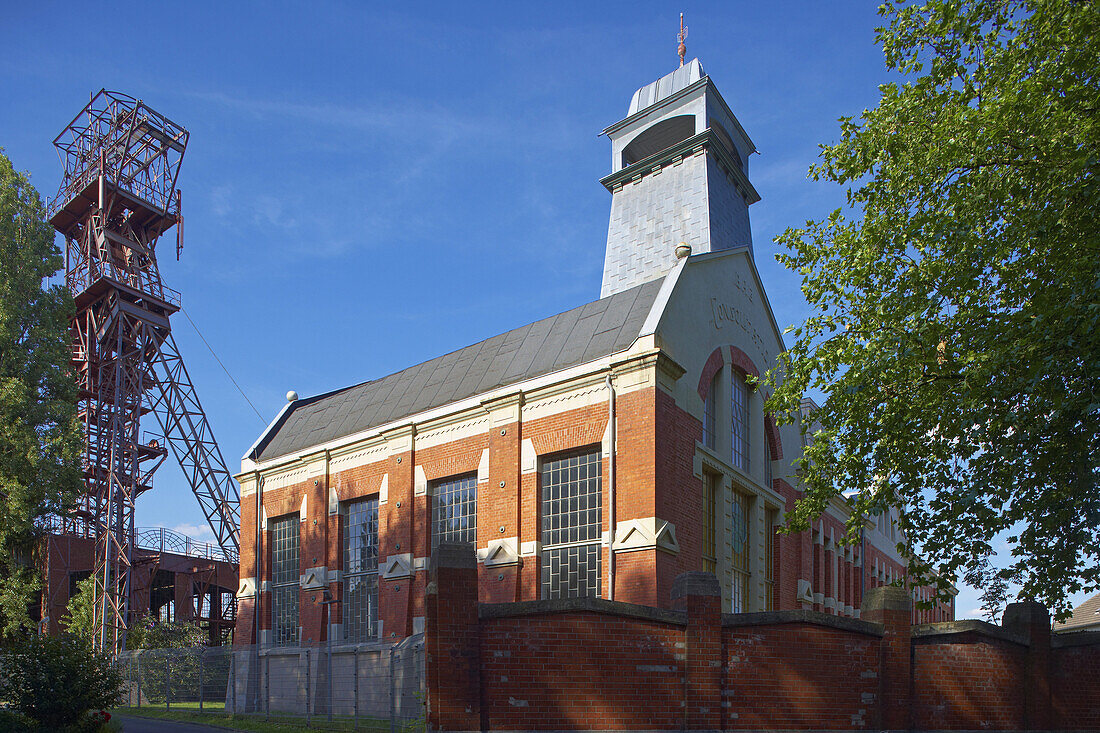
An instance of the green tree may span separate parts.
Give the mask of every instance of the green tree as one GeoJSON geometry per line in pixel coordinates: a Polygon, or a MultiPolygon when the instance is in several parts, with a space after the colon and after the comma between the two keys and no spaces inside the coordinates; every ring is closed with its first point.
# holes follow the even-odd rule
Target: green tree
{"type": "Polygon", "coordinates": [[[27,608],[39,585],[33,566],[35,520],[47,513],[63,511],[72,502],[80,487],[79,458],[80,437],[76,413],[76,386],[69,371],[70,351],[68,330],[73,301],[61,282],[46,287],[43,283],[61,267],[62,260],[40,198],[24,174],[15,171],[9,159],[0,152],[0,499],[3,503],[0,525],[0,635],[9,636],[30,623],[27,608]]]}
{"type": "MultiPolygon", "coordinates": [[[[780,235],[780,261],[800,274],[811,314],[766,380],[774,389],[767,408],[791,421],[803,395],[816,388],[827,396],[815,417],[822,429],[799,464],[807,490],[791,519],[792,529],[802,529],[836,495],[845,495],[853,510],[848,537],[855,539],[864,517],[896,504],[914,556],[926,557],[946,582],[981,566],[995,536],[1007,538],[1011,556],[1002,569],[1022,583],[1020,595],[1045,602],[1061,615],[1068,613],[1067,594],[1100,586],[1100,126],[1100,3],[1069,0],[930,0],[917,4],[889,1],[879,10],[886,23],[876,31],[888,68],[899,80],[881,86],[879,104],[856,119],[841,118],[839,142],[824,147],[810,176],[845,186],[849,208],[780,235]]],[[[914,557],[912,569],[928,571],[914,557]]]]}
{"type": "Polygon", "coordinates": [[[95,631],[95,576],[91,576],[77,582],[77,592],[70,600],[67,608],[68,616],[63,622],[67,631],[71,634],[90,643],[94,641],[95,631]]]}

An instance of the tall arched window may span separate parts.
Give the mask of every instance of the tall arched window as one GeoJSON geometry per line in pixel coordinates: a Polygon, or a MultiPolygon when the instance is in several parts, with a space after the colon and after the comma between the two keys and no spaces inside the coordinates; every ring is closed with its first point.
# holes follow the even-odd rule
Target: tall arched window
{"type": "Polygon", "coordinates": [[[731,392],[731,464],[747,473],[750,469],[750,450],[748,409],[749,403],[749,391],[743,375],[736,369],[732,369],[731,392]]]}
{"type": "Polygon", "coordinates": [[[716,438],[717,432],[716,417],[718,386],[721,373],[720,368],[713,377],[710,383],[704,400],[703,419],[703,444],[713,450],[716,446],[716,438]]]}
{"type": "Polygon", "coordinates": [[[773,481],[772,462],[775,458],[772,452],[767,423],[767,418],[765,417],[763,423],[763,428],[762,432],[763,440],[763,454],[764,484],[766,488],[773,489],[773,481]]]}

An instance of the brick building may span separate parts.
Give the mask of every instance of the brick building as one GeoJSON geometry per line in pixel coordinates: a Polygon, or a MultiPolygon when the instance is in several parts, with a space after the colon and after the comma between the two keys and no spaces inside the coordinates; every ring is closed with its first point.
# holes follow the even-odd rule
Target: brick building
{"type": "MultiPolygon", "coordinates": [[[[472,541],[478,550],[478,596],[484,603],[589,596],[667,608],[674,577],[701,569],[717,575],[724,612],[801,608],[858,618],[863,592],[904,575],[892,516],[869,521],[861,545],[840,546],[845,506],[835,502],[810,531],[794,537],[773,531],[799,494],[791,464],[802,448],[799,426],[778,426],[762,411],[763,396],[750,379],[763,373],[785,347],[753,258],[747,208],[759,199],[747,172],[754,145],[697,60],[635,92],[626,118],[604,130],[612,142],[612,173],[602,180],[612,197],[601,298],[374,381],[290,402],[243,458],[241,474],[241,555],[237,643],[275,645],[401,638],[422,630],[428,561],[439,541],[472,541]]],[[[915,622],[953,619],[950,606],[914,612],[915,622]]]]}

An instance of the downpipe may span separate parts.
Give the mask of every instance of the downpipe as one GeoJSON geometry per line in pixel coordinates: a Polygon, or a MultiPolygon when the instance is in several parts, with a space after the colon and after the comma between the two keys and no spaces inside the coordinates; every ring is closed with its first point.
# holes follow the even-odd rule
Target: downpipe
{"type": "Polygon", "coordinates": [[[608,389],[608,406],[609,462],[608,466],[609,500],[608,589],[607,598],[613,601],[615,597],[615,557],[613,548],[616,526],[616,476],[615,472],[616,456],[616,427],[615,392],[610,373],[608,374],[605,382],[608,389]]]}

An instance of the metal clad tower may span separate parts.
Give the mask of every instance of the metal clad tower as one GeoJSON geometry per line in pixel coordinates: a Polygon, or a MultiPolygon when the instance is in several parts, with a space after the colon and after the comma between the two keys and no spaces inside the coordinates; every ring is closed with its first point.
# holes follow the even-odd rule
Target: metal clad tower
{"type": "Polygon", "coordinates": [[[50,207],[51,223],[66,239],[66,282],[75,299],[76,313],[72,324],[73,368],[80,387],[79,412],[83,425],[85,491],[67,530],[96,539],[96,642],[101,649],[115,653],[125,648],[125,635],[130,623],[130,582],[136,497],[151,487],[151,476],[167,455],[166,441],[179,461],[219,544],[230,557],[238,556],[239,491],[221,455],[171,333],[169,317],[180,308],[179,294],[163,285],[156,260],[156,242],[167,231],[177,226],[177,257],[181,243],[180,195],[176,183],[188,140],[188,131],[128,95],[100,90],[54,141],[65,170],[60,189],[50,207]],[[164,439],[141,433],[141,417],[153,412],[164,439]]]}

